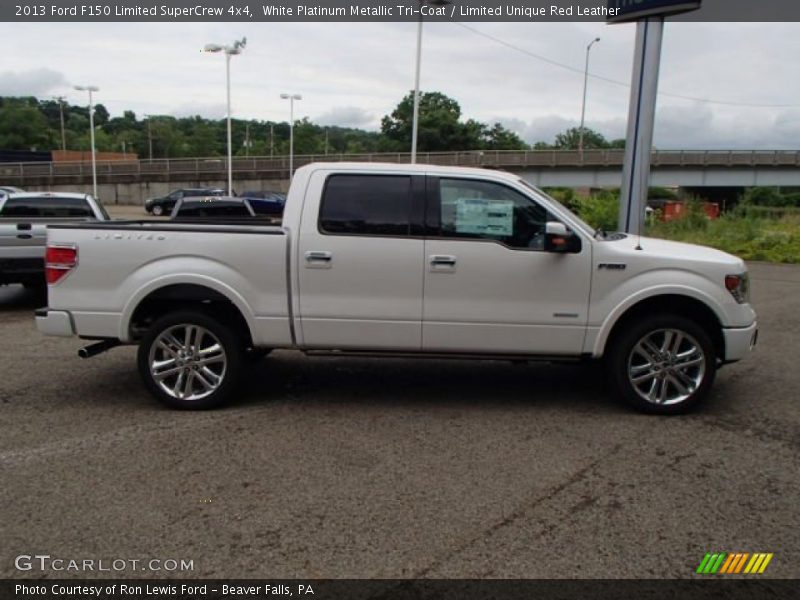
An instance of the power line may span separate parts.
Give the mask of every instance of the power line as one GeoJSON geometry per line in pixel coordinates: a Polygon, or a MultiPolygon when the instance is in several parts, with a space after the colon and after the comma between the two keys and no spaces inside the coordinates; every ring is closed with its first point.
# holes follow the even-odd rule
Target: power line
{"type": "MultiPolygon", "coordinates": [[[[536,53],[459,22],[453,23],[477,35],[488,39],[506,47],[546,63],[583,75],[583,70],[536,53]]],[[[799,108],[800,104],[764,104],[730,101],[696,97],[662,91],[657,95],[672,98],[709,104],[753,108],[799,108]]],[[[589,73],[590,78],[631,89],[628,83],[599,75],[589,73]]]]}

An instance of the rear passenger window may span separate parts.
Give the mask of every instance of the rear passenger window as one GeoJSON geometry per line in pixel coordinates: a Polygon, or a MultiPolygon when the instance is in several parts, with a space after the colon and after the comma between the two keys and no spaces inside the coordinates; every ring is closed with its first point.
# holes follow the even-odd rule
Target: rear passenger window
{"type": "Polygon", "coordinates": [[[410,234],[411,197],[411,176],[373,175],[333,175],[327,181],[323,195],[320,213],[320,229],[323,233],[350,235],[406,236],[410,234]]]}
{"type": "Polygon", "coordinates": [[[11,198],[6,201],[0,217],[9,218],[92,218],[94,215],[89,205],[85,200],[70,198],[34,197],[30,198],[11,198]]]}

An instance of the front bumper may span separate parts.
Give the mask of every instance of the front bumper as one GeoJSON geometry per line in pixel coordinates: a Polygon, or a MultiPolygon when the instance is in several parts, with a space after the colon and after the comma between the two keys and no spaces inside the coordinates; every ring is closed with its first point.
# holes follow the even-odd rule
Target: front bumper
{"type": "Polygon", "coordinates": [[[756,345],[758,336],[758,331],[757,321],[748,327],[740,328],[722,328],[725,344],[725,362],[732,362],[740,360],[749,354],[756,345]]]}
{"type": "Polygon", "coordinates": [[[46,335],[68,337],[75,335],[75,330],[70,312],[65,311],[51,310],[47,308],[43,308],[35,311],[35,317],[37,329],[42,333],[46,335]]]}

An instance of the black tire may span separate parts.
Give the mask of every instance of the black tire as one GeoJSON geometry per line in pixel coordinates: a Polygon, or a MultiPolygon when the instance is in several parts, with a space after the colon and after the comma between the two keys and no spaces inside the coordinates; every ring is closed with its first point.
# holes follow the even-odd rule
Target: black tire
{"type": "Polygon", "coordinates": [[[147,388],[159,401],[172,408],[188,410],[198,410],[218,407],[230,400],[236,392],[244,371],[245,361],[244,339],[237,335],[237,329],[199,310],[183,310],[167,314],[153,323],[142,339],[138,349],[137,358],[138,370],[147,388]],[[177,343],[169,343],[170,351],[158,344],[168,332],[177,343]],[[157,380],[151,363],[162,362],[161,381],[157,380]],[[194,328],[195,334],[190,338],[189,328],[194,328]],[[184,379],[178,380],[182,371],[184,379]],[[213,350],[219,345],[220,351],[213,350]]]}
{"type": "Polygon", "coordinates": [[[717,358],[714,345],[707,332],[694,321],[681,316],[665,314],[642,317],[626,324],[623,330],[611,340],[606,362],[612,390],[636,409],[649,414],[670,415],[685,413],[698,405],[708,393],[713,383],[717,367],[717,358]]]}
{"type": "Polygon", "coordinates": [[[154,205],[151,210],[151,213],[155,216],[162,216],[164,213],[164,208],[160,205],[154,205]]]}

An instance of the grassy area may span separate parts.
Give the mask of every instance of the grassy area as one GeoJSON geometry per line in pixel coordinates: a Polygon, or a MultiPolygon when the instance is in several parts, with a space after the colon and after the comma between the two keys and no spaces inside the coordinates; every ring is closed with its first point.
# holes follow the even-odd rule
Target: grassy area
{"type": "Polygon", "coordinates": [[[800,263],[800,215],[789,215],[779,218],[762,218],[732,214],[713,221],[706,220],[693,226],[684,223],[687,219],[667,223],[657,222],[648,226],[647,235],[654,237],[698,244],[713,247],[735,255],[745,260],[754,260],[781,263],[800,263]]]}
{"type": "MultiPolygon", "coordinates": [[[[776,209],[763,209],[749,207],[730,212],[713,221],[706,218],[699,204],[690,203],[687,217],[671,222],[653,221],[647,225],[646,234],[653,237],[710,246],[738,256],[743,259],[781,263],[800,263],[800,210],[794,208],[776,209]]],[[[612,230],[617,228],[618,196],[607,192],[603,192],[590,198],[573,199],[573,209],[592,226],[612,230]]]]}

